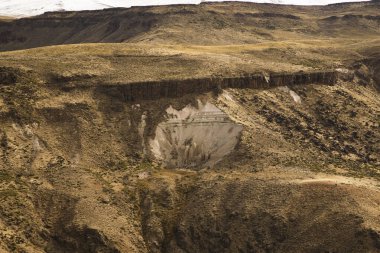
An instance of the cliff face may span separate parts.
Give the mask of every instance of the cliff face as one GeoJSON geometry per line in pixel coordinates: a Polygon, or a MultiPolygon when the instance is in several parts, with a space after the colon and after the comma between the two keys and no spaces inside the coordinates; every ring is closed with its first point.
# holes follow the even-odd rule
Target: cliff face
{"type": "Polygon", "coordinates": [[[188,94],[198,94],[213,91],[217,92],[225,88],[235,88],[242,89],[246,88],[257,89],[272,88],[282,86],[307,85],[310,84],[321,84],[332,85],[337,82],[337,73],[334,71],[323,71],[319,72],[280,73],[271,74],[267,77],[259,74],[240,77],[220,78],[189,79],[185,80],[175,80],[147,82],[134,83],[118,85],[102,85],[97,87],[97,92],[104,93],[120,99],[124,101],[150,100],[154,99],[182,97],[188,94]]]}

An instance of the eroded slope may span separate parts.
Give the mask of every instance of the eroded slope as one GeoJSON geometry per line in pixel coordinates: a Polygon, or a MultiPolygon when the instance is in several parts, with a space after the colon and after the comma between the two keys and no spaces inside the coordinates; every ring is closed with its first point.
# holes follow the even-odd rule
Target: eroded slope
{"type": "MultiPolygon", "coordinates": [[[[376,4],[339,5],[313,9],[283,6],[276,10],[270,5],[216,3],[184,8],[178,6],[61,14],[50,13],[35,19],[37,32],[42,26],[56,27],[49,21],[62,18],[68,32],[79,15],[85,26],[99,26],[114,13],[137,12],[134,17],[142,22],[144,12],[177,21],[171,29],[161,30],[164,18],[153,23],[150,31],[133,31],[136,42],[151,39],[157,43],[87,44],[48,47],[0,53],[0,247],[0,251],[11,252],[300,252],[310,251],[355,252],[376,252],[380,250],[379,233],[380,117],[378,65],[379,45],[376,4]],[[198,45],[181,44],[161,45],[156,42],[178,43],[183,26],[197,32],[184,39],[198,45]],[[269,34],[258,33],[269,24],[269,34]],[[93,16],[100,18],[91,25],[93,16]],[[229,42],[239,43],[234,45],[220,45],[229,42]],[[220,46],[200,45],[205,42],[220,46]],[[286,10],[290,15],[278,15],[286,10]],[[290,26],[299,30],[289,32],[290,26]]],[[[29,31],[29,21],[22,20],[17,23],[29,31]]],[[[73,40],[89,33],[84,27],[83,34],[72,35],[73,40]]],[[[11,45],[24,47],[22,40],[11,45]]],[[[117,35],[120,27],[109,35],[117,35]]]]}
{"type": "MultiPolygon", "coordinates": [[[[1,85],[1,167],[1,244],[5,251],[92,252],[213,252],[264,251],[287,252],[320,250],[365,252],[379,250],[378,194],[379,160],[379,110],[378,93],[373,87],[340,80],[336,85],[315,84],[267,89],[254,89],[230,88],[202,94],[190,94],[183,97],[128,101],[108,93],[100,93],[97,87],[62,89],[43,83],[42,77],[32,72],[15,72],[8,69],[15,77],[1,85]],[[200,108],[208,104],[241,129],[238,141],[212,169],[197,171],[179,169],[194,166],[192,158],[198,159],[194,152],[187,152],[189,159],[176,164],[178,168],[167,171],[165,163],[155,156],[150,140],[170,137],[156,133],[163,121],[190,108],[200,108]],[[334,174],[343,175],[338,179],[334,178],[334,174]]],[[[200,130],[189,128],[184,139],[191,146],[189,139],[196,140],[200,130]]],[[[226,134],[221,138],[236,140],[236,136],[226,128],[226,134]]],[[[185,115],[185,121],[192,118],[185,115]]]]}

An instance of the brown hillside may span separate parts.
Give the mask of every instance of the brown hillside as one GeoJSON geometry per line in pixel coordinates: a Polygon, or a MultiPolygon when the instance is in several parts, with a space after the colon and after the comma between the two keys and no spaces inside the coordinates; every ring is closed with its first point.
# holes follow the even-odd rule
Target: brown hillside
{"type": "Polygon", "coordinates": [[[227,2],[202,4],[198,6],[166,6],[79,12],[47,13],[41,16],[0,23],[0,89],[0,252],[102,253],[215,252],[380,252],[380,246],[380,69],[379,4],[374,2],[341,4],[319,7],[286,6],[227,2]]]}
{"type": "Polygon", "coordinates": [[[19,19],[9,22],[0,22],[0,50],[11,50],[50,45],[81,43],[118,42],[172,43],[181,43],[201,45],[239,44],[296,39],[309,39],[313,37],[323,38],[344,38],[377,37],[380,32],[380,4],[375,2],[359,3],[318,7],[278,6],[267,4],[241,3],[233,2],[229,3],[210,3],[198,5],[185,5],[146,7],[136,7],[128,9],[111,9],[99,11],[66,12],[48,13],[36,17],[19,19]]]}

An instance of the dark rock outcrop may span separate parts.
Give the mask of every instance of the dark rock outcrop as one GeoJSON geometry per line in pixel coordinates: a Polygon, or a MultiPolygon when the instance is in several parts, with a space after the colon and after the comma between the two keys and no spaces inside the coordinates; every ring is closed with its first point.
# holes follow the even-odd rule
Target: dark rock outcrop
{"type": "Polygon", "coordinates": [[[269,88],[281,86],[291,86],[295,85],[320,84],[332,85],[336,83],[338,74],[334,71],[322,71],[320,72],[309,72],[287,73],[272,73],[269,77],[259,74],[238,77],[220,78],[186,79],[187,80],[170,80],[132,83],[116,85],[101,85],[96,88],[97,93],[106,94],[124,101],[149,100],[163,98],[170,98],[181,97],[188,94],[209,92],[213,91],[217,91],[224,88],[247,88],[256,89],[269,88]]]}

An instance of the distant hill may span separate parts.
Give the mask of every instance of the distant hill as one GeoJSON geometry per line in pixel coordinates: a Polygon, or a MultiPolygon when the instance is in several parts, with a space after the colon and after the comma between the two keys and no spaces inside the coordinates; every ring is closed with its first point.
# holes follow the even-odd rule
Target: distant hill
{"type": "Polygon", "coordinates": [[[197,5],[182,5],[139,7],[73,12],[50,12],[39,16],[0,22],[0,51],[31,48],[50,45],[88,43],[152,42],[165,44],[180,43],[202,45],[244,44],[293,39],[307,39],[314,35],[320,39],[341,36],[347,37],[376,36],[380,33],[380,4],[372,2],[351,3],[323,6],[302,6],[274,5],[238,2],[222,3],[214,2],[197,5]]]}
{"type": "MultiPolygon", "coordinates": [[[[69,11],[92,10],[121,7],[142,6],[166,5],[173,4],[198,4],[205,1],[197,0],[134,0],[130,1],[122,0],[79,0],[81,1],[73,0],[2,0],[0,3],[0,16],[22,17],[39,15],[45,12],[52,11],[69,11]]],[[[353,2],[356,0],[310,0],[306,1],[298,0],[255,0],[246,2],[268,3],[283,4],[306,5],[323,5],[341,2],[353,2]]]]}

